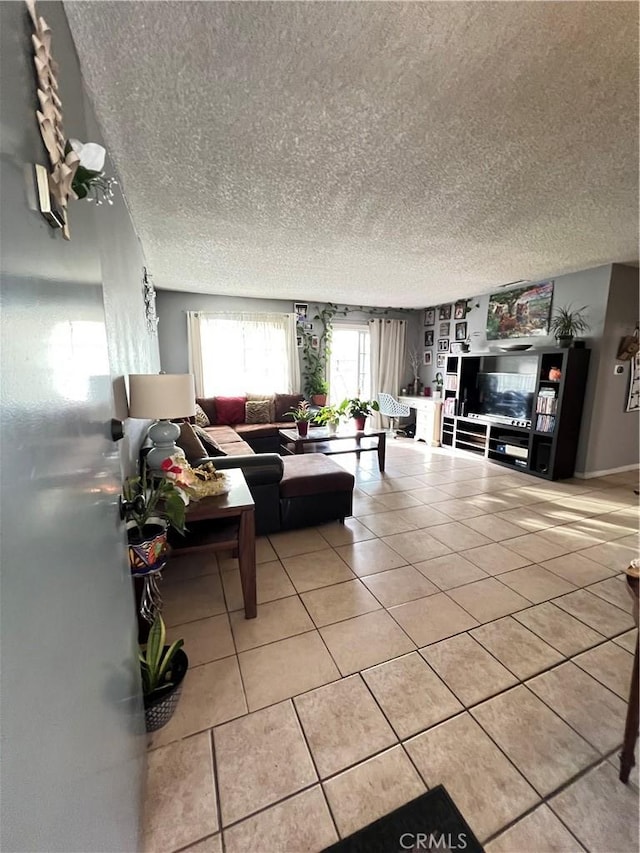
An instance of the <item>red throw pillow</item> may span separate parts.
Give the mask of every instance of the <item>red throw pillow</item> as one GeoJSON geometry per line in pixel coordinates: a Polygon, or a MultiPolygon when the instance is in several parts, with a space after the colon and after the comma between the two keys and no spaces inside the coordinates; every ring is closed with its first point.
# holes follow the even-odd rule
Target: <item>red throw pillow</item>
{"type": "Polygon", "coordinates": [[[215,410],[216,416],[215,425],[230,425],[241,424],[245,423],[245,411],[246,397],[215,397],[215,410]]]}

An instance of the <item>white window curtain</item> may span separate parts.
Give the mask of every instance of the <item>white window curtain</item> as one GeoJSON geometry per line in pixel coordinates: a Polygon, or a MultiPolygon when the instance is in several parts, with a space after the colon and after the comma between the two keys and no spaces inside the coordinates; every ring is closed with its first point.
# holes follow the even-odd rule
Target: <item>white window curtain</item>
{"type": "Polygon", "coordinates": [[[219,313],[188,312],[190,368],[194,375],[198,396],[239,395],[246,393],[298,393],[300,388],[300,367],[296,337],[296,314],[247,313],[243,312],[219,313]]]}
{"type": "MultiPolygon", "coordinates": [[[[377,318],[369,321],[370,340],[372,398],[377,399],[378,392],[385,392],[397,396],[401,385],[406,359],[406,321],[390,319],[377,318]]],[[[373,419],[376,428],[381,428],[381,418],[377,413],[373,419]]]]}

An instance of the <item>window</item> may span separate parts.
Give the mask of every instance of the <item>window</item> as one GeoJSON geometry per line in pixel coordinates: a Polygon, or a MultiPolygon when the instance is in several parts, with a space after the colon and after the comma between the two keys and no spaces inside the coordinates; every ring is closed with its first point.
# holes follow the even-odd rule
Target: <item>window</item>
{"type": "Polygon", "coordinates": [[[299,373],[295,334],[295,315],[230,313],[226,314],[200,314],[200,325],[204,396],[243,394],[247,391],[251,393],[298,392],[299,373]]]}
{"type": "Polygon", "coordinates": [[[360,397],[364,399],[369,399],[371,386],[370,375],[370,339],[368,327],[357,325],[334,326],[331,346],[330,369],[330,394],[332,403],[337,404],[346,398],[360,397]]]}

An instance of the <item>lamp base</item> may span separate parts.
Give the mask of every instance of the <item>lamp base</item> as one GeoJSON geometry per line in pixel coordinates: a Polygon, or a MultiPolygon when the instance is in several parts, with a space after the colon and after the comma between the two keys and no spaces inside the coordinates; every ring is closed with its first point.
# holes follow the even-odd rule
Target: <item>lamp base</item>
{"type": "Polygon", "coordinates": [[[178,451],[175,442],[180,437],[180,426],[165,419],[157,421],[149,428],[148,435],[154,445],[147,455],[145,460],[149,469],[154,470],[160,470],[163,462],[178,451]]]}

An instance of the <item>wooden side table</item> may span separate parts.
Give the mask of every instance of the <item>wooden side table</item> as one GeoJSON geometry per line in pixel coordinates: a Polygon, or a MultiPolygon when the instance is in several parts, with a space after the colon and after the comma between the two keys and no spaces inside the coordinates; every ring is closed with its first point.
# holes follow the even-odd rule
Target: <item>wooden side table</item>
{"type": "Polygon", "coordinates": [[[204,498],[189,505],[186,517],[187,532],[184,537],[172,537],[172,544],[176,557],[180,554],[210,551],[232,550],[237,553],[245,610],[245,618],[250,619],[257,616],[256,591],[255,515],[255,504],[240,468],[224,470],[225,477],[231,486],[228,494],[204,498]]]}
{"type": "MultiPolygon", "coordinates": [[[[629,778],[630,772],[635,764],[635,747],[638,736],[639,716],[639,647],[637,638],[636,643],[625,729],[622,750],[620,756],[620,770],[619,777],[622,782],[626,784],[629,778]]],[[[639,620],[639,596],[640,574],[640,560],[634,560],[626,571],[627,575],[626,581],[628,590],[631,596],[634,619],[637,627],[639,620]]]]}

